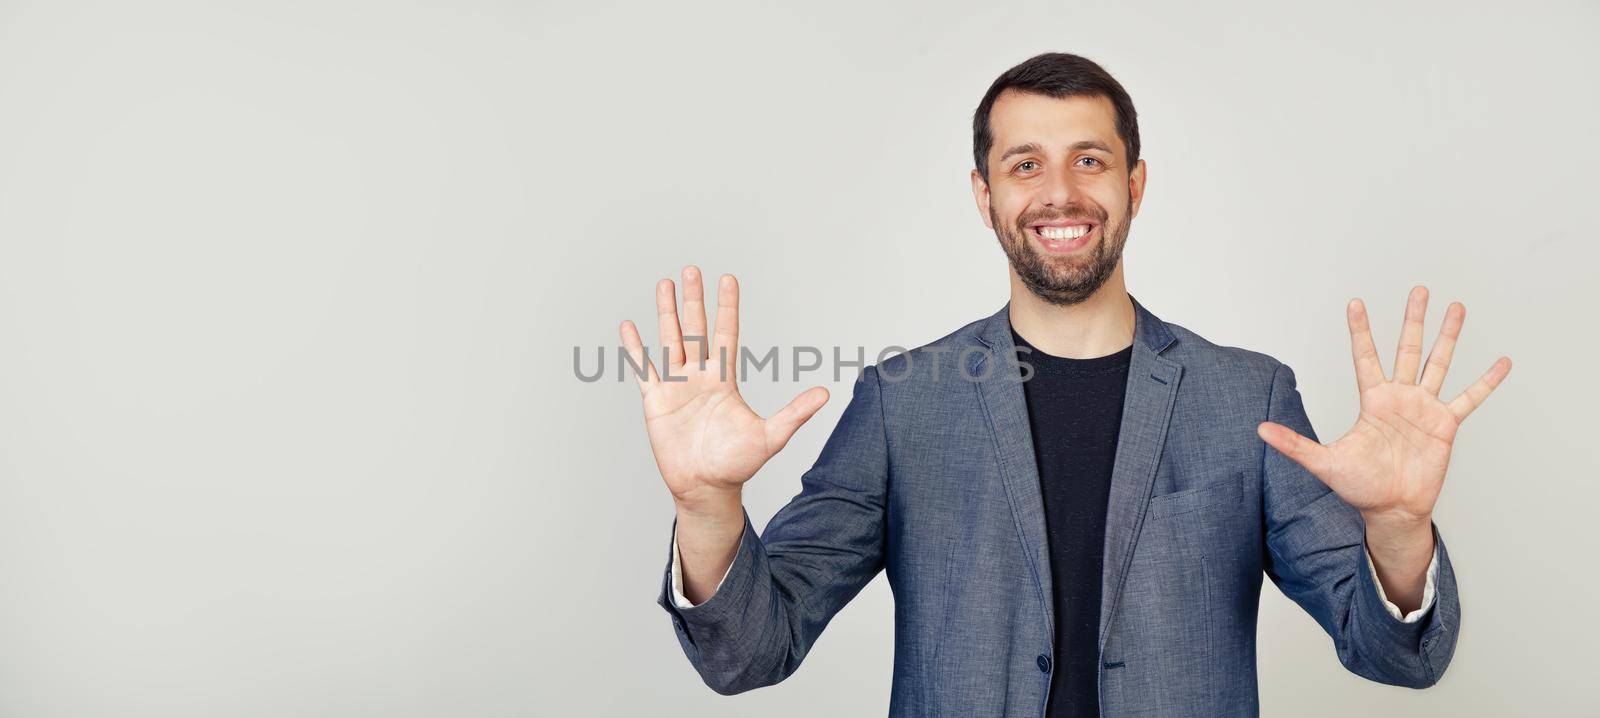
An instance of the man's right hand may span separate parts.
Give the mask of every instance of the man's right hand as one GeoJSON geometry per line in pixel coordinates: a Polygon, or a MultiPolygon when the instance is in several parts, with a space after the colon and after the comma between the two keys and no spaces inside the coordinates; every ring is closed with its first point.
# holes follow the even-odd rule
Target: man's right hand
{"type": "Polygon", "coordinates": [[[739,507],[742,487],[828,399],[827,389],[818,386],[801,393],[777,413],[765,420],[754,412],[739,394],[736,372],[739,362],[738,281],[730,274],[721,277],[714,335],[707,346],[707,324],[702,276],[694,265],[683,268],[683,308],[681,325],[674,283],[665,278],[655,286],[660,339],[665,358],[665,374],[658,374],[646,356],[638,330],[630,320],[620,325],[621,339],[634,364],[644,368],[644,376],[636,375],[643,398],[647,432],[657,464],[681,514],[729,506],[739,507]]]}

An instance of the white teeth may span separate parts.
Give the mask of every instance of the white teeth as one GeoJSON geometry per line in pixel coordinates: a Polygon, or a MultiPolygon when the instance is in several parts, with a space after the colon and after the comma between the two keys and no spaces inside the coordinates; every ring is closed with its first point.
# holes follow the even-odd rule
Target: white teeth
{"type": "Polygon", "coordinates": [[[1077,225],[1068,227],[1039,227],[1037,230],[1042,237],[1053,240],[1068,239],[1077,239],[1088,233],[1092,228],[1087,225],[1077,225]]]}

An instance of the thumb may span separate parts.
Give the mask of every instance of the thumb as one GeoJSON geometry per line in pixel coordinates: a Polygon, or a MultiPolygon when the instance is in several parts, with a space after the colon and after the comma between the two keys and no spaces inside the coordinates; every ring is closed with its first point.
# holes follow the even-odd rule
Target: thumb
{"type": "Polygon", "coordinates": [[[1289,458],[1320,479],[1326,481],[1326,467],[1330,465],[1329,449],[1317,442],[1303,436],[1287,426],[1273,422],[1260,422],[1257,428],[1258,436],[1270,446],[1281,454],[1289,458]]]}
{"type": "Polygon", "coordinates": [[[765,424],[765,436],[768,450],[774,454],[781,450],[800,426],[812,417],[828,400],[829,392],[821,386],[811,388],[797,396],[782,409],[767,420],[765,424]]]}

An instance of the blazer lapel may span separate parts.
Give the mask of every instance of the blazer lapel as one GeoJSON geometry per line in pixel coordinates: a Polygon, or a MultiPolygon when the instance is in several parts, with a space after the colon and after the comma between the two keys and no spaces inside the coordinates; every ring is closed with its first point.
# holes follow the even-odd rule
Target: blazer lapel
{"type": "Polygon", "coordinates": [[[1131,358],[1117,448],[1114,463],[1106,519],[1099,638],[1099,647],[1103,650],[1111,620],[1117,609],[1136,540],[1142,526],[1183,369],[1182,364],[1160,355],[1175,339],[1169,328],[1134,299],[1136,317],[1135,340],[1131,358]]]}
{"type": "Polygon", "coordinates": [[[1035,581],[1036,595],[1042,605],[1049,637],[1054,637],[1053,584],[1043,501],[1025,396],[1010,326],[1008,303],[983,323],[977,337],[990,351],[975,354],[967,375],[984,379],[975,383],[994,436],[1002,482],[1012,510],[1026,558],[1035,581]]]}

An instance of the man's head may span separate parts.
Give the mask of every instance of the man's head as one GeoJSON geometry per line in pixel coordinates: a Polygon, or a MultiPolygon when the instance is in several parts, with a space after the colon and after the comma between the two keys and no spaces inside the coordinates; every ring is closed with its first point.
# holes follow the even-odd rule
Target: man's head
{"type": "Polygon", "coordinates": [[[1120,263],[1129,228],[1143,197],[1145,166],[1140,158],[1136,111],[1124,88],[1096,63],[1073,54],[1049,53],[1036,56],[1003,73],[988,90],[974,116],[974,169],[971,175],[975,199],[987,225],[993,229],[1017,276],[1036,296],[1056,305],[1071,305],[1091,297],[1113,274],[1120,263]]]}

